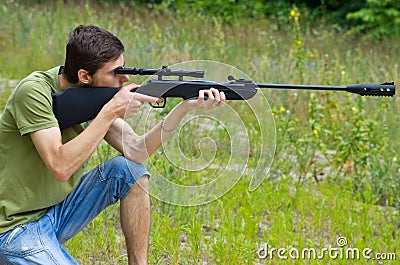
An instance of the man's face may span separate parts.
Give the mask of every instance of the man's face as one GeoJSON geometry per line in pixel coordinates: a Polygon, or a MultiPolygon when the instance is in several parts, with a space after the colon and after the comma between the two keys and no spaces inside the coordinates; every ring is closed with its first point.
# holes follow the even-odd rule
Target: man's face
{"type": "Polygon", "coordinates": [[[97,71],[91,78],[89,85],[93,87],[117,87],[121,88],[123,85],[123,83],[127,82],[129,79],[128,75],[120,74],[115,74],[114,70],[119,67],[123,67],[124,65],[124,58],[122,54],[115,61],[111,61],[104,64],[104,66],[97,70],[97,71]]]}

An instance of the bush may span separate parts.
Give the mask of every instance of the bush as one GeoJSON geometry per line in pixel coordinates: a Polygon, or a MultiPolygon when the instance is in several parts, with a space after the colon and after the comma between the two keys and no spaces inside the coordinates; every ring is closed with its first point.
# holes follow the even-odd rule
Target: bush
{"type": "Polygon", "coordinates": [[[397,0],[367,0],[367,3],[365,7],[355,12],[349,13],[347,16],[348,19],[357,21],[357,25],[353,28],[352,32],[361,33],[368,33],[371,37],[380,39],[384,37],[389,36],[400,37],[400,2],[397,0]]]}

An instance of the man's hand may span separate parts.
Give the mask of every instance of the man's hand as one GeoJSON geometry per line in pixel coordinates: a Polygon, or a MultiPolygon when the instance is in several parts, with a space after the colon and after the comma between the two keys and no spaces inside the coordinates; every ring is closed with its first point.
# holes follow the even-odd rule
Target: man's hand
{"type": "Polygon", "coordinates": [[[225,93],[223,92],[219,92],[216,88],[212,88],[208,90],[200,90],[199,93],[198,98],[194,99],[190,99],[183,102],[188,108],[193,109],[205,109],[210,110],[215,108],[216,107],[224,107],[226,99],[225,93]]]}
{"type": "Polygon", "coordinates": [[[130,91],[140,86],[133,83],[121,88],[118,92],[107,105],[110,104],[111,111],[115,112],[116,118],[130,118],[136,115],[140,108],[143,102],[150,102],[154,103],[156,102],[161,103],[162,99],[138,93],[132,92],[130,91]]]}

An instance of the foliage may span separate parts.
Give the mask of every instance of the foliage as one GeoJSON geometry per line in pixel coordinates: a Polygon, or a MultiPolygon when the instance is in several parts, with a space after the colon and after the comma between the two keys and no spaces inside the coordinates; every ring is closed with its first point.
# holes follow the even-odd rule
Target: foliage
{"type": "Polygon", "coordinates": [[[367,0],[366,6],[359,10],[351,13],[347,15],[348,19],[359,21],[355,27],[353,28],[353,32],[367,32],[374,38],[382,38],[388,36],[395,36],[400,37],[400,2],[397,0],[367,0]]]}
{"type": "Polygon", "coordinates": [[[190,1],[174,0],[167,0],[160,3],[159,8],[163,9],[165,8],[175,10],[181,15],[187,15],[188,13],[204,17],[212,15],[219,18],[223,21],[231,23],[241,19],[242,18],[252,18],[257,19],[262,18],[266,15],[275,17],[279,20],[287,21],[287,15],[288,11],[291,7],[291,3],[287,1],[276,1],[250,0],[252,1],[244,0],[233,0],[229,1],[219,0],[190,1]]]}

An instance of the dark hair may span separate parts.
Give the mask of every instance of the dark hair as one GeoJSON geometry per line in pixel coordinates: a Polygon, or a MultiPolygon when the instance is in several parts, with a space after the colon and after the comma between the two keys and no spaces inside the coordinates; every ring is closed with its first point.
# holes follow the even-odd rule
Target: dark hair
{"type": "Polygon", "coordinates": [[[80,25],[73,30],[69,35],[68,41],[66,47],[66,53],[65,64],[62,72],[66,78],[71,83],[76,83],[79,81],[78,76],[78,71],[81,69],[87,70],[90,75],[92,75],[107,62],[115,60],[124,52],[124,47],[120,40],[108,31],[93,25],[86,26],[80,25]]]}

